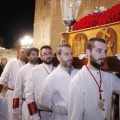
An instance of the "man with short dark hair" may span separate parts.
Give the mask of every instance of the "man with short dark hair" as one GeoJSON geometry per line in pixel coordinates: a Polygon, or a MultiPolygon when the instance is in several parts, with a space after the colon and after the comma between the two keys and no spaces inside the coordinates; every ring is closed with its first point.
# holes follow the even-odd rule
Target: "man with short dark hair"
{"type": "Polygon", "coordinates": [[[29,60],[27,64],[20,68],[17,73],[16,78],[15,87],[13,95],[13,109],[14,119],[20,120],[18,119],[26,120],[30,120],[30,116],[27,105],[25,97],[25,87],[27,79],[28,74],[31,69],[36,66],[38,61],[39,51],[38,49],[33,47],[34,48],[29,48],[27,51],[27,56],[28,60],[29,60]]]}
{"type": "Polygon", "coordinates": [[[8,107],[8,120],[14,120],[12,112],[13,100],[13,94],[16,77],[16,74],[19,68],[23,66],[24,65],[25,65],[26,60],[27,56],[26,54],[27,50],[25,48],[21,48],[19,51],[18,56],[19,59],[17,60],[13,60],[7,63],[1,75],[0,80],[0,93],[1,91],[6,80],[7,80],[8,92],[7,90],[6,96],[8,107]]]}
{"type": "Polygon", "coordinates": [[[49,114],[51,114],[47,111],[46,111],[40,107],[39,102],[39,93],[41,92],[41,88],[42,84],[45,79],[55,68],[52,63],[53,56],[52,54],[52,50],[50,46],[42,46],[40,50],[40,57],[43,63],[42,63],[31,70],[29,74],[28,75],[28,79],[26,85],[26,91],[25,96],[26,94],[26,100],[28,104],[28,107],[31,117],[32,120],[49,120],[49,114]]]}
{"type": "Polygon", "coordinates": [[[53,111],[51,115],[50,120],[68,120],[68,115],[67,117],[68,112],[67,108],[68,90],[69,84],[72,78],[76,73],[79,70],[74,69],[74,67],[72,65],[73,59],[71,47],[69,44],[65,43],[58,46],[57,51],[57,59],[58,59],[60,63],[56,69],[45,79],[43,84],[41,92],[39,93],[40,95],[40,103],[41,107],[42,107],[47,110],[52,111],[53,111]]]}
{"type": "Polygon", "coordinates": [[[74,76],[70,84],[69,91],[68,113],[68,120],[110,120],[111,106],[111,100],[113,91],[116,93],[120,94],[120,79],[111,73],[103,71],[100,69],[104,64],[106,56],[107,49],[107,45],[106,41],[101,38],[91,38],[88,42],[87,46],[86,53],[88,57],[88,61],[87,65],[84,65],[80,71],[74,76]]]}

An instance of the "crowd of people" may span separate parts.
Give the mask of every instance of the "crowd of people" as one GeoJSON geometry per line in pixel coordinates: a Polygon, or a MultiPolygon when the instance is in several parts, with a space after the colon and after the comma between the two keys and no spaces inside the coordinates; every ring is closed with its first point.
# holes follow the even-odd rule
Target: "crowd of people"
{"type": "Polygon", "coordinates": [[[45,45],[40,48],[40,51],[36,48],[33,47],[28,49],[20,48],[18,56],[19,56],[18,60],[13,60],[7,63],[1,75],[0,79],[0,93],[5,83],[6,81],[8,89],[5,98],[0,94],[0,120],[110,120],[111,114],[111,100],[113,92],[119,94],[120,94],[120,80],[118,77],[111,73],[103,71],[100,69],[104,64],[106,56],[107,49],[107,45],[106,41],[101,38],[92,38],[87,42],[86,52],[88,59],[88,63],[79,70],[73,67],[72,62],[73,62],[73,58],[71,46],[67,43],[61,44],[57,47],[56,56],[59,62],[58,66],[54,68],[53,62],[53,58],[52,47],[45,45]],[[42,62],[43,63],[38,64],[39,56],[42,62]],[[26,64],[26,59],[28,61],[26,64]]]}

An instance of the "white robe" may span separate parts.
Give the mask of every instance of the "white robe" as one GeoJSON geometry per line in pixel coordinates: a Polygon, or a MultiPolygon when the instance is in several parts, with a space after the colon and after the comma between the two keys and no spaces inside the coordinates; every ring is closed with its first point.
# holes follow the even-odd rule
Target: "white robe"
{"type": "Polygon", "coordinates": [[[6,99],[4,98],[3,97],[0,93],[0,120],[8,120],[7,116],[8,112],[8,108],[6,99]]]}
{"type": "Polygon", "coordinates": [[[22,114],[22,120],[30,120],[30,116],[27,104],[28,103],[24,100],[23,99],[25,99],[25,88],[28,74],[32,68],[36,66],[37,65],[33,65],[29,63],[27,63],[27,64],[20,68],[18,71],[16,76],[15,87],[13,95],[13,98],[19,98],[19,102],[21,105],[20,104],[18,108],[14,108],[14,112],[17,112],[18,110],[18,113],[15,113],[21,116],[20,113],[21,110],[22,114]],[[22,99],[22,103],[21,102],[22,99]]]}
{"type": "MultiPolygon", "coordinates": [[[[41,91],[41,89],[43,82],[45,79],[49,74],[50,73],[56,68],[52,66],[49,67],[45,64],[43,63],[37,66],[31,70],[28,76],[28,79],[26,85],[26,93],[25,91],[26,100],[28,104],[34,101],[35,101],[37,109],[41,109],[42,110],[41,106],[40,108],[39,99],[39,95],[41,91]]],[[[41,116],[42,119],[40,120],[48,120],[49,118],[49,112],[40,112],[41,116]]],[[[33,115],[32,114],[32,118],[40,118],[39,115],[39,113],[37,113],[33,115]]]]}
{"type": "Polygon", "coordinates": [[[0,84],[3,85],[4,85],[4,84],[7,79],[7,84],[8,88],[9,88],[12,89],[13,89],[13,90],[9,90],[9,89],[8,90],[6,94],[6,96],[8,107],[8,120],[14,120],[12,112],[13,102],[13,93],[15,82],[16,76],[16,74],[19,68],[23,66],[25,63],[23,63],[19,60],[13,60],[9,62],[8,62],[5,67],[3,73],[1,75],[0,80],[0,84]]]}
{"type": "Polygon", "coordinates": [[[69,84],[72,78],[78,71],[78,70],[73,68],[72,66],[71,68],[71,72],[69,73],[59,65],[45,80],[43,84],[41,93],[40,98],[40,102],[41,106],[47,107],[48,108],[52,110],[53,112],[51,116],[51,120],[68,120],[68,115],[67,117],[68,112],[67,108],[68,102],[67,104],[68,98],[68,92],[69,84]]]}
{"type": "MultiPolygon", "coordinates": [[[[104,111],[98,107],[98,102],[100,101],[99,90],[97,85],[95,81],[90,73],[86,67],[87,66],[83,66],[81,70],[75,75],[70,84],[69,91],[68,117],[69,120],[106,120],[110,120],[111,105],[111,101],[112,93],[113,91],[119,94],[120,94],[120,79],[111,73],[100,71],[101,72],[102,80],[102,85],[101,87],[103,91],[102,94],[102,101],[104,98],[104,111]]],[[[99,84],[100,80],[100,73],[97,71],[90,70],[99,84]]]]}

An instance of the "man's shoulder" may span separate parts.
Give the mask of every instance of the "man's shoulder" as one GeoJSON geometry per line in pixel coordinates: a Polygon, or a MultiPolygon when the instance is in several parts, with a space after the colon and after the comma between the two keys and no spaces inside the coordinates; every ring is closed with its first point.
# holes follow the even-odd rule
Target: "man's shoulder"
{"type": "Polygon", "coordinates": [[[40,71],[41,69],[41,64],[40,64],[36,66],[31,69],[31,71],[35,73],[36,72],[40,71]]]}
{"type": "Polygon", "coordinates": [[[8,62],[8,63],[17,62],[19,61],[17,59],[13,59],[8,62]]]}
{"type": "Polygon", "coordinates": [[[14,59],[10,60],[6,65],[13,65],[13,66],[18,63],[18,60],[14,59]]]}
{"type": "Polygon", "coordinates": [[[54,69],[51,73],[51,74],[55,74],[57,72],[58,74],[59,68],[58,67],[54,67],[54,69]]]}
{"type": "Polygon", "coordinates": [[[72,66],[72,68],[76,73],[81,69],[76,68],[72,66]]]}
{"type": "Polygon", "coordinates": [[[108,77],[115,76],[115,74],[111,73],[113,72],[101,70],[101,72],[103,75],[108,77]]]}
{"type": "Polygon", "coordinates": [[[17,70],[19,71],[24,71],[28,66],[28,64],[26,64],[24,65],[17,70]]]}
{"type": "Polygon", "coordinates": [[[59,70],[58,72],[58,68],[54,69],[47,77],[50,79],[52,79],[56,78],[57,75],[58,77],[59,70]]]}
{"type": "Polygon", "coordinates": [[[34,70],[41,69],[42,68],[42,64],[40,64],[36,66],[35,65],[34,70]]]}

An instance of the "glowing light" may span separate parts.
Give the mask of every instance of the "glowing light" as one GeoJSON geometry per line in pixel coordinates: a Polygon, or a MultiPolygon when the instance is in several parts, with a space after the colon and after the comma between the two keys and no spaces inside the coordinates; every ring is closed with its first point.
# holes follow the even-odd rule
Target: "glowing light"
{"type": "Polygon", "coordinates": [[[29,48],[29,45],[31,45],[33,41],[34,40],[30,37],[32,36],[26,36],[21,39],[21,44],[24,48],[26,48],[24,47],[29,48]]]}

